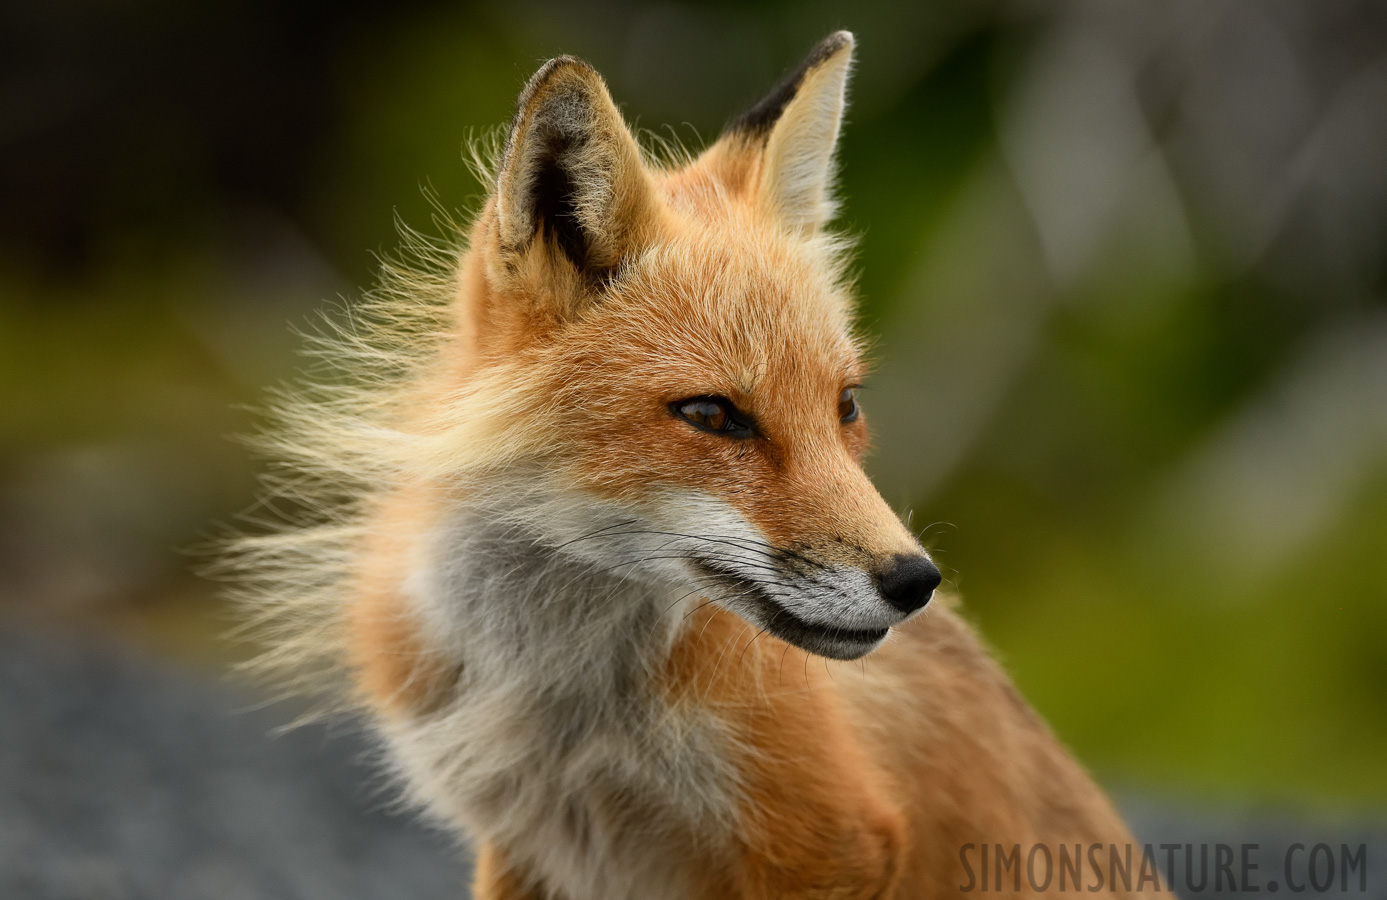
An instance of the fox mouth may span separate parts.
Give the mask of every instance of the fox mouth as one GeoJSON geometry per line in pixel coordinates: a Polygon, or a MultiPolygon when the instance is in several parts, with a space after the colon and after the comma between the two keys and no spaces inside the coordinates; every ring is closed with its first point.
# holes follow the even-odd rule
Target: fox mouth
{"type": "Polygon", "coordinates": [[[889,633],[889,628],[856,629],[809,622],[801,618],[773,599],[763,585],[701,560],[696,560],[695,565],[707,579],[728,590],[731,595],[729,605],[753,623],[785,642],[811,653],[837,660],[855,660],[874,650],[889,633]]]}

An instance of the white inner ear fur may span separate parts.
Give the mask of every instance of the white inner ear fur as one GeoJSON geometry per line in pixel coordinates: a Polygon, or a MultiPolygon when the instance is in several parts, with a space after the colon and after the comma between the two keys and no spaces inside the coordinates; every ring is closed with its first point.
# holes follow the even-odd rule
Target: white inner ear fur
{"type": "Polygon", "coordinates": [[[760,200],[787,224],[808,231],[816,230],[833,218],[836,206],[832,193],[834,155],[846,101],[846,88],[852,62],[853,45],[850,39],[844,46],[806,75],[798,90],[773,128],[766,146],[760,189],[760,200]]]}

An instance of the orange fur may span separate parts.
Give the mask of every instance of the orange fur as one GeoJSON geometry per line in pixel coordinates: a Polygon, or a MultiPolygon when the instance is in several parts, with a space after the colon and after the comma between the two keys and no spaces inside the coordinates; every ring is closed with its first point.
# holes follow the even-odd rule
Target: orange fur
{"type": "Polygon", "coordinates": [[[1017,694],[946,601],[910,621],[886,602],[883,571],[924,554],[863,473],[866,417],[842,417],[839,397],[865,377],[843,277],[843,243],[824,227],[832,211],[832,160],[853,41],[843,32],[827,39],[795,76],[698,159],[665,169],[647,164],[596,72],[570,58],[546,64],[523,93],[491,195],[426,305],[407,281],[383,315],[409,319],[382,348],[352,333],[338,350],[383,372],[348,394],[288,407],[281,447],[307,476],[354,500],[321,528],[249,546],[252,568],[265,556],[290,573],[260,599],[272,611],[327,621],[298,644],[337,634],[361,703],[375,715],[415,795],[479,842],[476,897],[918,898],[956,893],[965,880],[959,850],[970,843],[1131,842],[1106,799],[1017,694]],[[862,662],[831,662],[800,648],[820,646],[787,630],[781,612],[845,644],[894,625],[892,638],[862,662]],[[751,437],[708,433],[679,415],[683,401],[719,397],[755,421],[751,437]],[[800,605],[747,618],[747,596],[800,605]]]}
{"type": "Polygon", "coordinates": [[[388,715],[425,712],[438,706],[457,677],[456,669],[430,646],[408,604],[397,589],[410,562],[411,539],[438,515],[426,498],[406,492],[389,498],[373,516],[374,530],[366,537],[358,583],[354,586],[353,601],[347,612],[347,652],[365,702],[372,708],[388,715]]]}
{"type": "Polygon", "coordinates": [[[854,735],[851,712],[844,707],[822,662],[757,630],[725,611],[706,606],[691,620],[688,635],[670,658],[665,689],[675,703],[701,703],[732,723],[741,752],[737,761],[743,784],[743,837],[725,897],[778,897],[867,898],[891,896],[907,855],[905,817],[887,793],[885,774],[854,735]]]}

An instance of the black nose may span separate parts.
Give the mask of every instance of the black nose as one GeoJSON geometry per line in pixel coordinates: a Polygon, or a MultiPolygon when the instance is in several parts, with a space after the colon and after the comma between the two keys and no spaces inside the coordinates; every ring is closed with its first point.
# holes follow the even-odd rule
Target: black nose
{"type": "Polygon", "coordinates": [[[878,588],[883,596],[893,607],[908,615],[926,605],[942,579],[940,572],[927,557],[903,554],[896,554],[890,564],[877,575],[878,588]]]}

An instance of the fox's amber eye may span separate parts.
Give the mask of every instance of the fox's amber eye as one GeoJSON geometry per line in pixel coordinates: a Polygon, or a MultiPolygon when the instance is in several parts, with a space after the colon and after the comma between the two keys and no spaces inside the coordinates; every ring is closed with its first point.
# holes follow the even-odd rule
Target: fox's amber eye
{"type": "Polygon", "coordinates": [[[841,392],[838,402],[838,414],[841,422],[847,424],[856,420],[859,415],[859,409],[853,388],[846,388],[841,392]]]}
{"type": "Polygon", "coordinates": [[[675,402],[670,407],[673,413],[698,429],[731,437],[749,437],[755,434],[755,423],[748,414],[741,412],[729,399],[719,396],[706,396],[675,402]]]}

